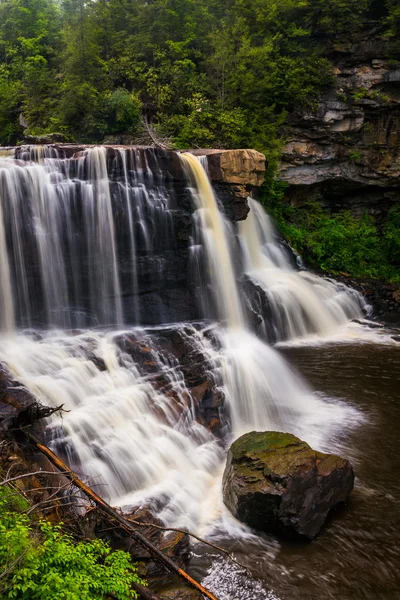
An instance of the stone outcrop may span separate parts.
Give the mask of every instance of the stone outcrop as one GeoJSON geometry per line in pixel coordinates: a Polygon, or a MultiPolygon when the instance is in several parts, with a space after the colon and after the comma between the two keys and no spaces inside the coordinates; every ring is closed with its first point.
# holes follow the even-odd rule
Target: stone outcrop
{"type": "Polygon", "coordinates": [[[280,178],[289,184],[287,199],[294,204],[299,204],[311,198],[332,209],[351,208],[356,215],[366,209],[370,214],[383,215],[400,196],[400,64],[392,60],[389,42],[374,31],[365,31],[353,42],[332,45],[326,55],[334,65],[335,87],[324,95],[318,107],[313,113],[292,114],[285,132],[287,141],[284,147],[280,167],[280,178]]]}
{"type": "Polygon", "coordinates": [[[216,377],[217,372],[210,356],[205,351],[205,347],[199,340],[199,336],[204,338],[216,350],[221,346],[213,327],[207,327],[199,322],[194,324],[170,326],[148,331],[134,331],[118,335],[115,341],[122,352],[132,358],[141,375],[151,380],[153,386],[173,400],[175,409],[179,414],[192,406],[197,421],[216,435],[220,435],[227,424],[227,417],[225,413],[225,396],[216,377]],[[173,367],[181,374],[184,386],[177,386],[175,380],[168,377],[169,370],[164,367],[173,367]]]}
{"type": "Polygon", "coordinates": [[[229,452],[223,479],[223,494],[224,502],[236,518],[258,530],[287,535],[299,535],[311,539],[316,536],[325,522],[331,509],[346,500],[353,487],[354,473],[349,462],[337,456],[314,451],[308,444],[291,434],[276,432],[250,432],[234,442],[229,452]]]}
{"type": "Polygon", "coordinates": [[[227,215],[231,220],[236,221],[245,219],[249,210],[247,202],[248,196],[261,186],[264,180],[266,165],[265,156],[255,150],[226,150],[203,149],[191,151],[196,155],[202,155],[207,157],[208,172],[219,197],[223,204],[227,215]]]}

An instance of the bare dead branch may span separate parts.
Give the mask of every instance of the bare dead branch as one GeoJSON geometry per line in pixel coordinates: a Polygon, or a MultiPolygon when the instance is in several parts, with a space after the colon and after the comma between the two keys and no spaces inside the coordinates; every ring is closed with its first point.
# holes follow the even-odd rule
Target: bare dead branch
{"type": "Polygon", "coordinates": [[[135,524],[140,526],[151,527],[168,532],[170,531],[179,533],[186,534],[202,543],[211,547],[221,552],[227,556],[231,560],[236,564],[247,571],[247,567],[241,563],[228,551],[220,546],[212,543],[189,531],[177,528],[166,527],[162,526],[152,523],[148,523],[141,521],[134,520],[126,517],[127,520],[135,524]]]}

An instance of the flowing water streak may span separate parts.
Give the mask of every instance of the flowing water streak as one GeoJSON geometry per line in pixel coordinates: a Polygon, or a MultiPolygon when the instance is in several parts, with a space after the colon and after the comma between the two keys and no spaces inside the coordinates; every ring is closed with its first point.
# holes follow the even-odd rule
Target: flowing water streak
{"type": "MultiPolygon", "coordinates": [[[[90,183],[83,186],[82,190],[83,198],[84,221],[86,229],[86,237],[89,248],[89,280],[91,308],[98,318],[100,323],[122,325],[123,321],[122,307],[116,248],[113,214],[107,165],[107,151],[105,147],[96,147],[86,150],[86,159],[81,168],[87,168],[90,183]]],[[[81,172],[82,180],[85,172],[81,172]]]]}
{"type": "Polygon", "coordinates": [[[4,224],[3,209],[4,199],[8,191],[9,176],[8,165],[0,156],[0,276],[1,280],[0,291],[0,330],[8,333],[13,331],[15,326],[14,319],[13,299],[11,281],[9,262],[7,250],[6,239],[4,224]]]}
{"type": "Polygon", "coordinates": [[[218,306],[219,318],[226,321],[230,329],[244,330],[244,317],[239,297],[229,244],[226,232],[226,224],[217,204],[211,183],[199,159],[190,153],[179,155],[186,169],[187,177],[196,186],[191,190],[196,205],[200,223],[201,235],[205,248],[211,281],[214,288],[216,305],[218,306]]]}
{"type": "Polygon", "coordinates": [[[195,186],[192,193],[200,218],[195,221],[200,230],[200,236],[203,241],[210,272],[211,284],[216,304],[219,308],[219,315],[226,327],[221,334],[224,351],[223,376],[231,414],[233,435],[237,436],[253,429],[293,429],[296,419],[306,421],[311,418],[313,413],[321,411],[320,403],[311,393],[303,381],[293,372],[285,361],[277,352],[257,338],[250,330],[245,320],[240,298],[230,249],[234,243],[228,239],[229,229],[219,208],[210,182],[199,159],[189,153],[181,154],[181,159],[186,167],[189,184],[195,186]]]}
{"type": "Polygon", "coordinates": [[[136,244],[131,201],[130,200],[130,190],[127,160],[127,151],[124,149],[119,149],[118,153],[122,164],[124,183],[123,189],[125,201],[125,210],[128,217],[129,241],[131,260],[131,288],[133,291],[134,296],[133,301],[134,323],[139,325],[140,319],[138,296],[139,284],[138,286],[137,267],[136,244]]]}
{"type": "Polygon", "coordinates": [[[245,271],[250,279],[263,290],[267,297],[273,323],[265,323],[265,329],[274,326],[277,339],[292,339],[312,333],[322,336],[331,334],[340,327],[348,324],[351,319],[362,318],[362,309],[366,309],[366,304],[361,294],[341,284],[317,276],[307,271],[299,271],[292,267],[287,251],[280,245],[271,220],[258,202],[249,198],[250,212],[246,220],[239,223],[240,238],[245,258],[245,271]]]}

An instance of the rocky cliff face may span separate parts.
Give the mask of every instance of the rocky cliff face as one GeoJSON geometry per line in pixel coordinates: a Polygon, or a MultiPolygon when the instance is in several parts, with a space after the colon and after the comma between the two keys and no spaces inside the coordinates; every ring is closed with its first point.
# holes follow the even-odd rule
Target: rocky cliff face
{"type": "Polygon", "coordinates": [[[327,56],[334,66],[335,84],[333,89],[327,92],[314,112],[292,115],[289,120],[280,168],[280,178],[289,184],[287,199],[294,204],[300,204],[306,199],[314,198],[331,209],[350,208],[356,215],[365,210],[374,215],[383,215],[393,203],[400,198],[400,62],[393,60],[388,41],[383,39],[374,29],[359,35],[355,41],[331,46],[327,56]]]}

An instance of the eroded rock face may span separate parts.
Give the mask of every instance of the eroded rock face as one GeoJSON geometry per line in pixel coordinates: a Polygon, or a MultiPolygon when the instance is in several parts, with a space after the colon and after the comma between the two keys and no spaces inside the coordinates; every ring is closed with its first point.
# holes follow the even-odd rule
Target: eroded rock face
{"type": "Polygon", "coordinates": [[[329,512],[334,506],[345,501],[353,488],[354,475],[350,462],[338,456],[315,451],[305,442],[291,434],[276,432],[251,432],[241,437],[233,443],[228,455],[227,462],[223,478],[223,494],[224,502],[236,518],[258,530],[287,535],[300,535],[310,539],[316,536],[325,522],[329,512]]]}
{"type": "Polygon", "coordinates": [[[140,374],[151,380],[153,386],[170,398],[178,415],[192,407],[197,421],[216,435],[222,435],[227,423],[227,416],[225,408],[225,395],[218,379],[218,371],[213,363],[211,356],[205,350],[208,344],[216,350],[220,348],[220,341],[212,326],[208,326],[203,323],[192,323],[192,324],[171,326],[158,329],[154,328],[148,332],[136,330],[128,333],[122,333],[115,338],[115,342],[122,353],[121,360],[127,355],[132,358],[140,374]],[[170,369],[180,375],[183,387],[176,385],[176,380],[169,377],[170,369]]]}
{"type": "Polygon", "coordinates": [[[400,69],[392,57],[388,40],[380,37],[376,31],[363,31],[356,40],[342,44],[333,44],[327,56],[334,65],[335,83],[334,88],[324,95],[317,109],[311,113],[292,114],[285,132],[287,141],[284,147],[280,167],[280,178],[289,184],[286,197],[293,204],[300,205],[306,200],[313,199],[334,210],[344,208],[352,210],[354,214],[360,214],[365,210],[371,214],[384,216],[392,204],[399,199],[400,191],[400,69]]]}

